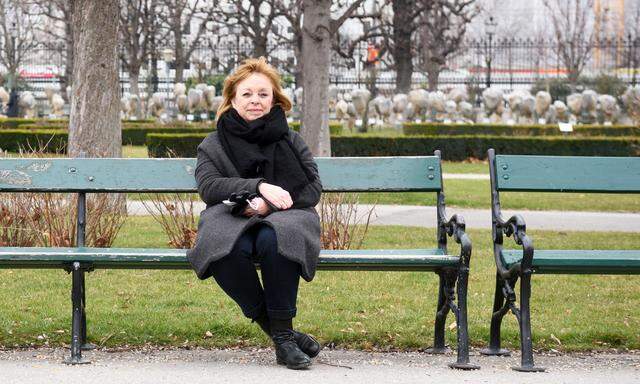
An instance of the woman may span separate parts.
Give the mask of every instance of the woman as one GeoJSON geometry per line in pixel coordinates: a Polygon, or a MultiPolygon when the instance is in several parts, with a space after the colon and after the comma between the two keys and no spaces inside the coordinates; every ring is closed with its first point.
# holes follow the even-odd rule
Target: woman
{"type": "Polygon", "coordinates": [[[212,275],[222,289],[239,305],[245,316],[256,322],[272,339],[275,345],[277,362],[291,369],[305,369],[311,365],[310,357],[315,357],[320,351],[320,344],[309,335],[293,330],[292,319],[296,314],[296,301],[299,277],[309,281],[313,279],[320,250],[320,227],[318,215],[314,207],[319,201],[322,188],[317,169],[311,153],[299,135],[288,127],[285,114],[291,107],[291,103],[281,90],[279,73],[262,58],[247,60],[224,81],[223,100],[217,112],[217,131],[208,135],[199,146],[195,173],[199,194],[208,207],[201,213],[196,244],[187,255],[199,279],[206,279],[212,275]],[[228,206],[230,197],[243,192],[256,195],[246,207],[239,210],[228,206]],[[254,265],[260,263],[262,286],[254,265]]]}

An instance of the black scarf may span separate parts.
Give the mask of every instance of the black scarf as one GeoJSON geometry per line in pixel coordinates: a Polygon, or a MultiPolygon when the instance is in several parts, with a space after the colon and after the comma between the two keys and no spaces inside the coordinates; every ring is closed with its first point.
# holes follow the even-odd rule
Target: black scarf
{"type": "Polygon", "coordinates": [[[221,115],[217,124],[217,128],[221,143],[227,155],[243,178],[249,178],[264,177],[268,183],[277,185],[289,192],[295,202],[301,190],[314,180],[314,174],[302,163],[299,152],[293,146],[288,136],[289,129],[283,109],[279,106],[274,106],[269,113],[255,120],[248,122],[243,119],[233,107],[221,115]]]}

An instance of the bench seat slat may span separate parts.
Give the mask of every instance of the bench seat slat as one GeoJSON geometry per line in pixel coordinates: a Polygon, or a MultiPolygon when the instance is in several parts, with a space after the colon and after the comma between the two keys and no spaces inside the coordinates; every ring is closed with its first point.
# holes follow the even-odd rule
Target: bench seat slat
{"type": "MultiPolygon", "coordinates": [[[[593,274],[640,274],[640,250],[535,250],[532,265],[535,273],[553,273],[557,274],[566,273],[572,274],[576,273],[593,274]]],[[[520,262],[522,258],[522,250],[503,250],[501,254],[502,261],[508,268],[520,262]]]]}
{"type": "MultiPolygon", "coordinates": [[[[70,265],[74,261],[89,263],[95,268],[144,269],[191,269],[190,265],[186,259],[186,249],[150,249],[128,248],[57,248],[35,247],[26,248],[16,247],[2,247],[0,251],[0,268],[61,268],[70,265]]],[[[405,250],[325,250],[321,252],[318,269],[339,269],[352,270],[356,269],[379,270],[432,270],[449,267],[456,267],[460,261],[458,256],[445,255],[441,249],[409,249],[405,250]]]]}

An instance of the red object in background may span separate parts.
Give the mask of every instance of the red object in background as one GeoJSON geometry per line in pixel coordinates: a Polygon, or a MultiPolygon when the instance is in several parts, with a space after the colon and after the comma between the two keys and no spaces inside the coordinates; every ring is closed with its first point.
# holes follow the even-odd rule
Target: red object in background
{"type": "Polygon", "coordinates": [[[23,69],[19,73],[19,77],[24,78],[29,78],[33,79],[34,78],[43,78],[48,79],[57,77],[54,73],[38,72],[29,72],[23,69]]]}
{"type": "Polygon", "coordinates": [[[371,43],[370,42],[367,48],[367,57],[366,64],[369,65],[376,65],[379,60],[379,48],[375,45],[371,43]]]}

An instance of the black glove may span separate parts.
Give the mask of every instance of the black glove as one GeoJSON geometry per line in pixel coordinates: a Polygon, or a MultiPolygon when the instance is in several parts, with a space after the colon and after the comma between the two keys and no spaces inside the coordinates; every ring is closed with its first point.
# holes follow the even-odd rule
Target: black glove
{"type": "Polygon", "coordinates": [[[228,200],[223,201],[225,204],[232,207],[231,212],[234,215],[239,216],[243,214],[247,206],[249,201],[259,196],[255,193],[251,193],[245,190],[241,190],[241,191],[233,193],[229,196],[228,200]]]}

